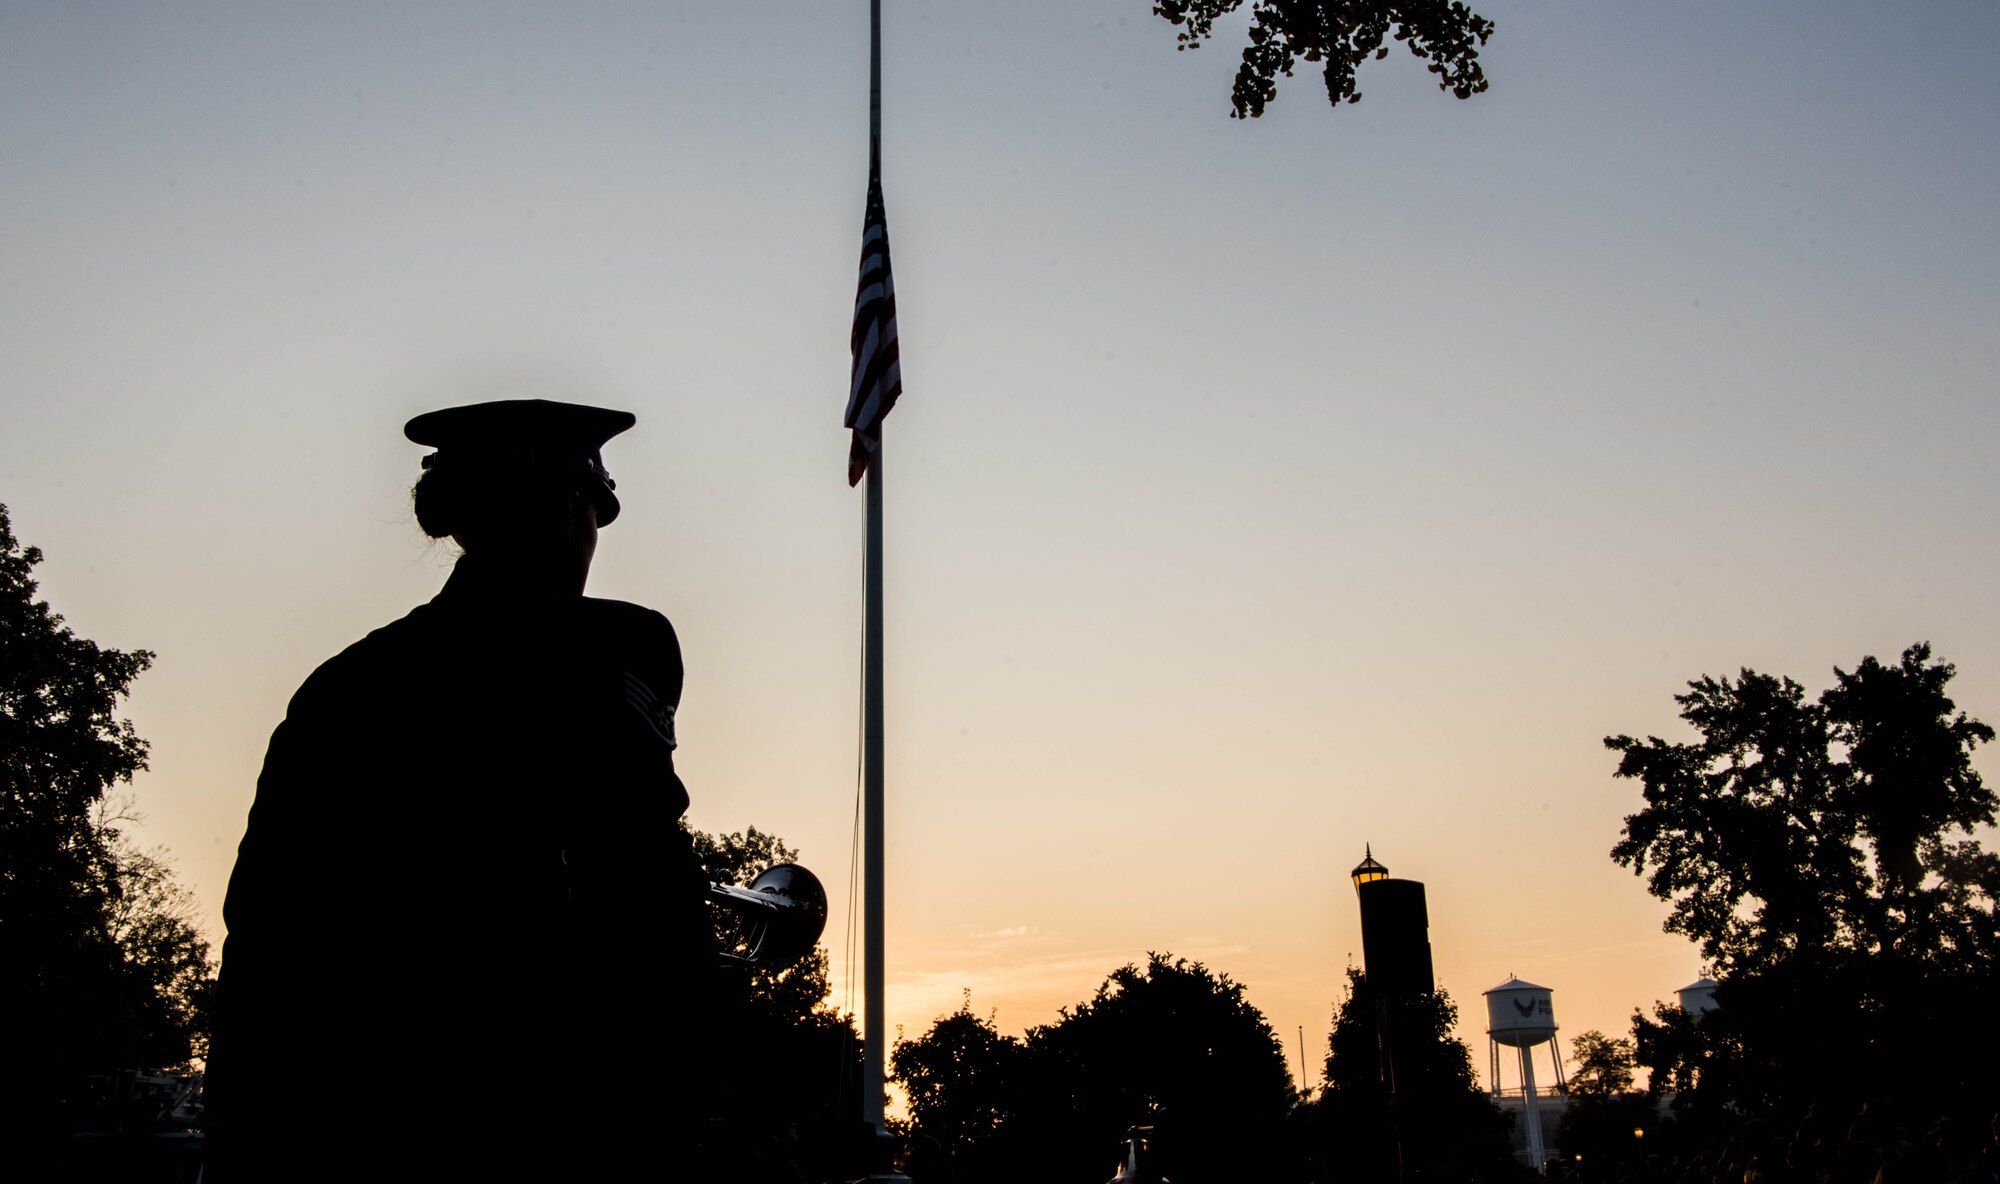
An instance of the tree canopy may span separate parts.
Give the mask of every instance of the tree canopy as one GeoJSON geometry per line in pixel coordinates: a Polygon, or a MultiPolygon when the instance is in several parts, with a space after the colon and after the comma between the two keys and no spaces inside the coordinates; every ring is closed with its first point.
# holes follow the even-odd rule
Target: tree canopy
{"type": "Polygon", "coordinates": [[[1003,1125],[1012,1117],[1025,1076],[1023,1041],[998,1032],[991,1017],[973,1014],[969,989],[958,1010],[938,1018],[922,1036],[897,1042],[891,1056],[891,1078],[905,1089],[912,1129],[935,1141],[944,1154],[967,1165],[973,1179],[983,1174],[976,1169],[997,1162],[1003,1125]]]}
{"type": "Polygon", "coordinates": [[[1102,1178],[1128,1128],[1151,1124],[1160,1167],[1168,1177],[1193,1181],[1256,1177],[1258,1162],[1277,1153],[1284,1117],[1297,1098],[1277,1035],[1259,1010],[1245,998],[1244,986],[1198,962],[1149,952],[1145,966],[1128,965],[1113,972],[1090,999],[1063,1010],[1059,1022],[1034,1028],[1026,1035],[1030,1054],[1039,1062],[1038,1127],[1068,1132],[1064,1163],[1083,1165],[1093,1178],[1102,1178]]]}
{"type": "MultiPolygon", "coordinates": [[[[1296,61],[1323,64],[1324,82],[1331,105],[1358,102],[1357,71],[1364,61],[1389,56],[1385,38],[1400,42],[1437,77],[1439,87],[1462,100],[1487,89],[1488,83],[1477,54],[1494,31],[1494,24],[1457,0],[1253,0],[1249,36],[1232,89],[1232,117],[1257,118],[1276,96],[1277,78],[1292,75],[1296,61]]],[[[1213,35],[1214,21],[1241,8],[1243,0],[1156,0],[1153,12],[1178,26],[1177,49],[1197,49],[1213,35]]]]}
{"type": "Polygon", "coordinates": [[[1145,963],[1115,969],[1090,997],[1019,1039],[1002,1034],[967,1001],[920,1036],[898,1042],[892,1058],[894,1077],[908,1093],[912,1135],[930,1138],[950,1157],[950,1179],[972,1184],[1029,1179],[1098,1184],[1112,1172],[1121,1138],[1133,1127],[1149,1128],[1150,1163],[1167,1178],[1186,1184],[1254,1179],[1396,1179],[1400,1138],[1406,1179],[1473,1182],[1525,1179],[1510,1153],[1507,1118],[1475,1085],[1469,1051],[1453,1034],[1457,1009],[1443,991],[1384,1001],[1370,993],[1364,975],[1350,968],[1347,992],[1337,1006],[1324,1091],[1312,1100],[1295,1089],[1276,1036],[1241,985],[1197,962],[1152,952],[1145,963]],[[1385,1032],[1396,1049],[1397,1086],[1392,1093],[1381,1068],[1385,1032]]]}
{"type": "Polygon", "coordinates": [[[1634,1082],[1634,1044],[1631,1039],[1606,1037],[1601,1031],[1592,1029],[1579,1034],[1572,1042],[1572,1067],[1568,1079],[1569,1093],[1574,1097],[1611,1097],[1631,1090],[1634,1082]]]}
{"type": "Polygon", "coordinates": [[[138,850],[122,831],[134,818],[127,800],[109,795],[147,765],[147,745],[117,712],[132,683],[154,658],[149,651],[107,649],[77,635],[38,593],[32,572],[44,555],[15,539],[7,509],[0,505],[0,966],[6,967],[9,1012],[18,1019],[9,1042],[9,1086],[0,1087],[0,1113],[38,1134],[55,1134],[77,1118],[77,1092],[85,1075],[118,1068],[177,1068],[203,1052],[213,964],[186,892],[176,884],[163,856],[138,850]]]}
{"type": "Polygon", "coordinates": [[[968,1181],[1033,1179],[1098,1184],[1111,1173],[1122,1138],[1132,1126],[1152,1126],[1152,1148],[1165,1175],[1188,1184],[1255,1177],[1285,1159],[1284,1125],[1297,1099],[1277,1036],[1239,984],[1197,962],[1152,952],[1143,967],[1130,964],[1112,972],[1089,999],[1062,1010],[1057,1022],[1032,1028],[1023,1040],[1003,1036],[965,1004],[915,1039],[899,1041],[892,1058],[896,1078],[909,1093],[913,1135],[935,1139],[954,1159],[954,1178],[968,1181]]]}
{"type": "Polygon", "coordinates": [[[1558,1127],[1558,1144],[1573,1164],[1580,1157],[1596,1178],[1615,1180],[1628,1178],[1645,1157],[1662,1147],[1657,1094],[1635,1091],[1635,1044],[1632,1039],[1609,1037],[1597,1030],[1586,1030],[1572,1041],[1572,1069],[1568,1077],[1569,1098],[1558,1127]]]}
{"type": "Polygon", "coordinates": [[[1675,1089],[1678,1107],[1723,1115],[1764,1114],[1792,1120],[1806,1107],[1893,1081],[1903,1099],[1955,1105],[1994,1094],[1984,1068],[2000,1050],[2000,1031],[1986,1002],[2000,982],[2000,861],[1974,838],[2000,806],[1970,761],[1976,746],[1994,739],[1993,729],[1960,711],[1946,692],[1955,670],[1917,643],[1892,664],[1867,657],[1812,700],[1796,681],[1744,669],[1733,679],[1703,676],[1674,698],[1697,738],[1680,742],[1616,735],[1604,742],[1620,755],[1617,776],[1641,782],[1644,800],[1611,853],[1672,906],[1664,927],[1696,940],[1719,982],[1716,1010],[1696,1018],[1671,1005],[1634,1018],[1635,1060],[1650,1070],[1653,1090],[1675,1089]],[[1934,1057],[1938,1017],[1951,1017],[1952,1057],[1934,1057]]]}
{"type": "Polygon", "coordinates": [[[1645,807],[1628,818],[1612,858],[1648,878],[1648,889],[1674,906],[1665,927],[1693,938],[1722,974],[1767,970],[1792,959],[1869,956],[1948,969],[1993,962],[2000,951],[2000,860],[1966,835],[1994,822],[1999,801],[1970,763],[1974,746],[1993,740],[1994,729],[1959,712],[1945,691],[1954,669],[1918,643],[1891,666],[1868,656],[1851,672],[1834,669],[1835,684],[1810,703],[1800,683],[1743,669],[1734,681],[1703,676],[1674,698],[1700,737],[1692,743],[1614,736],[1604,742],[1621,756],[1616,775],[1642,782],[1645,807]]]}
{"type": "Polygon", "coordinates": [[[1509,1121],[1476,1085],[1469,1049],[1453,1035],[1459,1011],[1445,990],[1382,997],[1372,990],[1364,972],[1349,966],[1346,991],[1336,1005],[1325,1067],[1325,1084],[1311,1120],[1318,1162],[1340,1165],[1356,1179],[1398,1179],[1422,1180],[1506,1180],[1520,1176],[1508,1140],[1509,1121]],[[1384,1062],[1393,1059],[1393,1091],[1384,1062]]]}
{"type": "MultiPolygon", "coordinates": [[[[788,967],[753,966],[745,969],[750,1010],[757,1023],[775,1030],[792,1029],[807,1031],[842,1029],[852,1033],[851,1017],[835,1012],[829,1003],[831,988],[828,956],[824,946],[817,945],[804,957],[788,967]]],[[[761,871],[778,864],[797,862],[799,852],[774,835],[750,826],[743,831],[711,834],[693,829],[683,818],[681,825],[697,859],[713,882],[746,887],[761,871]]],[[[725,949],[738,943],[743,921],[731,913],[716,916],[718,944],[725,949]]]]}

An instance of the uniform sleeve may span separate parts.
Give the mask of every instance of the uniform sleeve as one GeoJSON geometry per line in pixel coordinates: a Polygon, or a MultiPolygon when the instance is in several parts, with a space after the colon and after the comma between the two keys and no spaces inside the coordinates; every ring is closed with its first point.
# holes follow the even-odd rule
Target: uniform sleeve
{"type": "Polygon", "coordinates": [[[575,746],[583,790],[572,802],[570,866],[574,884],[582,894],[604,902],[633,896],[656,897],[664,885],[676,896],[692,891],[691,861],[676,825],[688,807],[688,792],[675,770],[675,751],[679,742],[678,712],[683,684],[682,654],[672,625],[658,612],[619,602],[598,602],[602,664],[597,675],[613,691],[580,727],[584,733],[575,746]]]}
{"type": "Polygon", "coordinates": [[[218,987],[206,1093],[221,1179],[230,1179],[232,1163],[268,1170],[313,1117],[301,1111],[300,1091],[273,1085],[295,1080],[299,1067],[341,1058],[339,1023],[329,1022],[324,975],[318,972],[327,951],[347,948],[328,902],[335,896],[331,828],[314,825],[315,804],[325,800],[333,773],[310,697],[303,689],[272,736],[223,908],[227,929],[218,987]]]}
{"type": "Polygon", "coordinates": [[[357,741],[352,724],[343,724],[335,675],[323,666],[294,697],[270,741],[224,904],[224,917],[231,943],[242,934],[252,962],[260,960],[266,950],[318,945],[326,930],[307,937],[306,926],[326,924],[340,891],[338,869],[345,824],[341,803],[353,797],[345,758],[357,741]]]}

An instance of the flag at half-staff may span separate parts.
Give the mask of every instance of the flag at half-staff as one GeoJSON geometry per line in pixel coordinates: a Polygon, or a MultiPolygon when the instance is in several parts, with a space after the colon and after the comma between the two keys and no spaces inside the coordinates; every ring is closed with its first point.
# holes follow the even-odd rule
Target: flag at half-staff
{"type": "Polygon", "coordinates": [[[850,395],[843,422],[852,432],[848,478],[851,487],[862,479],[880,446],[880,425],[901,393],[895,298],[879,167],[871,165],[857,293],[851,336],[852,364],[850,395]]]}

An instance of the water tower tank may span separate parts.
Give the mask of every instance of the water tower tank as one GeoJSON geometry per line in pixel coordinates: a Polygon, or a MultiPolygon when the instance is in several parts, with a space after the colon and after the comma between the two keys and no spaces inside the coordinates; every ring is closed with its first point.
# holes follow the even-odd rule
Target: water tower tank
{"type": "Polygon", "coordinates": [[[1514,977],[1485,992],[1489,1016],[1489,1036],[1497,1043],[1513,1047],[1526,1047],[1552,1040],[1556,1032],[1550,989],[1514,977]]]}
{"type": "Polygon", "coordinates": [[[1690,1016],[1698,1018],[1715,1009],[1714,993],[1718,985],[1716,981],[1705,976],[1676,991],[1679,1004],[1690,1016]]]}

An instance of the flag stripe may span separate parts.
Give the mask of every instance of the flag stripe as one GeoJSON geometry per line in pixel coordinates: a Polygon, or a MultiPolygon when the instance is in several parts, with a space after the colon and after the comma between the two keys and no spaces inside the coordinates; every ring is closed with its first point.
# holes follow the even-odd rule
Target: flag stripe
{"type": "Polygon", "coordinates": [[[878,169],[871,170],[850,346],[853,359],[844,425],[853,430],[850,452],[849,481],[852,486],[864,475],[879,445],[881,423],[902,393],[894,291],[884,203],[878,169]]]}

